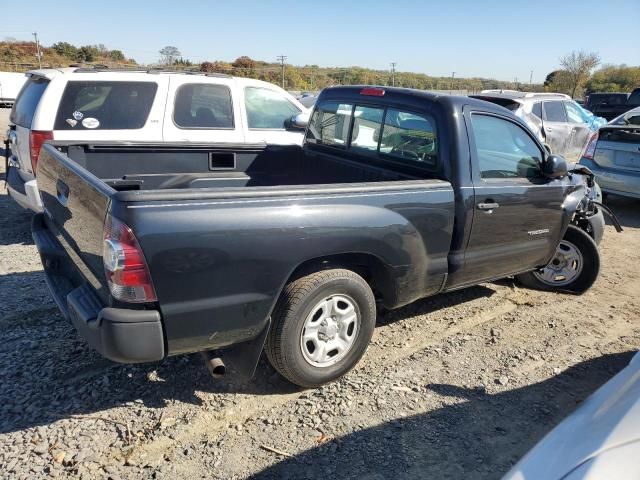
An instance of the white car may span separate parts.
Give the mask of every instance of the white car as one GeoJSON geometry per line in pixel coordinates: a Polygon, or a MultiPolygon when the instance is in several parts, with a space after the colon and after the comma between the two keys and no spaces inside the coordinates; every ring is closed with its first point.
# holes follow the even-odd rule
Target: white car
{"type": "Polygon", "coordinates": [[[217,74],[70,68],[34,70],[27,73],[28,80],[18,96],[10,117],[12,124],[7,135],[11,149],[7,178],[9,193],[19,205],[34,211],[41,211],[42,203],[37,188],[35,177],[38,154],[43,143],[48,140],[75,141],[81,142],[102,141],[229,143],[288,145],[302,145],[304,130],[290,119],[301,114],[308,115],[308,109],[287,92],[275,85],[262,81],[217,74]]]}
{"type": "Polygon", "coordinates": [[[640,353],[636,353],[627,367],[615,376],[593,394],[572,414],[563,421],[546,436],[518,463],[506,475],[502,480],[609,480],[640,480],[640,353]]]}
{"type": "Polygon", "coordinates": [[[12,72],[0,72],[0,106],[12,106],[27,78],[24,74],[12,72]]]}

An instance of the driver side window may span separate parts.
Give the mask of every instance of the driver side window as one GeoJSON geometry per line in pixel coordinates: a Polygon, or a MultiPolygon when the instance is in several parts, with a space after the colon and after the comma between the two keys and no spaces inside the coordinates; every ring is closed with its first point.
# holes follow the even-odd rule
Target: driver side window
{"type": "Polygon", "coordinates": [[[520,178],[537,179],[542,177],[540,166],[542,161],[542,153],[536,144],[523,128],[505,119],[487,115],[473,114],[471,118],[480,174],[482,179],[511,178],[520,178]]]}

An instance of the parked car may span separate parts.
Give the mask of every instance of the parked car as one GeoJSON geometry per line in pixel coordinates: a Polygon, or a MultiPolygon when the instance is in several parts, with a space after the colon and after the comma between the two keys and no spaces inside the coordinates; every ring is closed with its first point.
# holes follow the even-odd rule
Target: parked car
{"type": "Polygon", "coordinates": [[[640,381],[640,353],[636,353],[627,367],[615,376],[593,394],[574,412],[548,434],[507,473],[502,480],[572,480],[601,479],[634,480],[640,478],[640,381]]]}
{"type": "Polygon", "coordinates": [[[605,118],[609,121],[634,108],[640,106],[640,88],[635,88],[631,94],[627,93],[599,93],[601,92],[591,93],[588,97],[588,101],[587,108],[595,114],[605,118]]]}
{"type": "Polygon", "coordinates": [[[317,95],[313,93],[309,92],[305,92],[301,94],[296,98],[307,108],[312,108],[315,103],[317,99],[317,95]]]}
{"type": "Polygon", "coordinates": [[[606,120],[595,117],[581,107],[568,96],[563,94],[549,93],[533,93],[510,91],[487,90],[478,95],[472,95],[472,97],[498,104],[510,110],[525,122],[552,153],[564,156],[567,160],[578,161],[589,139],[599,126],[605,124],[606,120]]]}
{"type": "Polygon", "coordinates": [[[44,141],[54,139],[86,142],[111,140],[160,142],[164,141],[293,144],[301,145],[303,137],[302,130],[289,129],[285,122],[293,115],[309,111],[292,96],[275,85],[261,81],[218,74],[179,73],[175,72],[65,68],[36,70],[27,73],[28,80],[18,98],[10,117],[12,125],[8,134],[11,144],[10,170],[8,175],[9,193],[18,204],[35,211],[42,210],[42,203],[38,195],[35,176],[38,153],[44,141]]]}
{"type": "Polygon", "coordinates": [[[604,194],[610,193],[635,198],[640,198],[640,107],[637,107],[611,121],[607,126],[601,128],[591,138],[580,163],[593,171],[604,194]]]}
{"type": "MultiPolygon", "coordinates": [[[[599,256],[595,240],[602,237],[603,219],[593,202],[595,191],[591,173],[581,167],[569,171],[565,159],[549,154],[521,120],[501,107],[475,99],[394,88],[336,87],[321,92],[306,133],[305,146],[146,144],[52,142],[43,147],[38,164],[38,185],[46,212],[35,216],[32,235],[40,253],[49,286],[59,307],[86,340],[103,355],[118,362],[158,361],[169,355],[223,349],[222,358],[246,373],[252,373],[264,346],[269,360],[282,375],[295,384],[308,387],[331,382],[351,369],[365,352],[375,325],[377,303],[394,309],[427,296],[513,275],[526,286],[581,294],[593,284],[599,273],[599,256]]],[[[304,126],[299,116],[291,122],[304,126]]]]}
{"type": "Polygon", "coordinates": [[[0,72],[0,107],[11,107],[14,103],[17,96],[27,79],[27,78],[23,73],[9,72],[0,72]]]}

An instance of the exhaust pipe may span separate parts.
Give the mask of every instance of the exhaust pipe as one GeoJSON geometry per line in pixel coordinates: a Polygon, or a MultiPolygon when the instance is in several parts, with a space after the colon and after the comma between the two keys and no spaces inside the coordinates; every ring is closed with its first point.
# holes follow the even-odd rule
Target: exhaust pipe
{"type": "Polygon", "coordinates": [[[202,351],[200,353],[204,361],[207,368],[214,379],[220,379],[225,375],[226,369],[225,365],[221,358],[213,351],[202,351]]]}

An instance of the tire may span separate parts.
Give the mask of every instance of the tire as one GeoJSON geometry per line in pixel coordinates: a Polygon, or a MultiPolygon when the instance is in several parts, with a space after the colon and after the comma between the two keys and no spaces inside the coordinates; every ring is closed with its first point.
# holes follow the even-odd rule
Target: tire
{"type": "Polygon", "coordinates": [[[302,387],[316,387],[333,381],[344,375],[356,365],[365,352],[372,336],[376,319],[376,307],[375,298],[367,282],[354,272],[342,269],[333,269],[313,273],[287,284],[277,303],[272,316],[272,326],[266,341],[266,354],[273,367],[290,382],[302,387]]]}
{"type": "Polygon", "coordinates": [[[593,239],[585,232],[576,226],[570,225],[567,230],[557,249],[553,260],[545,267],[539,270],[516,275],[516,280],[526,287],[546,291],[559,291],[577,294],[582,294],[592,286],[598,276],[600,268],[600,258],[597,246],[593,239]],[[569,269],[564,269],[562,265],[568,265],[569,269]],[[562,273],[569,272],[564,279],[562,273]],[[557,260],[558,264],[554,264],[557,260]]]}

